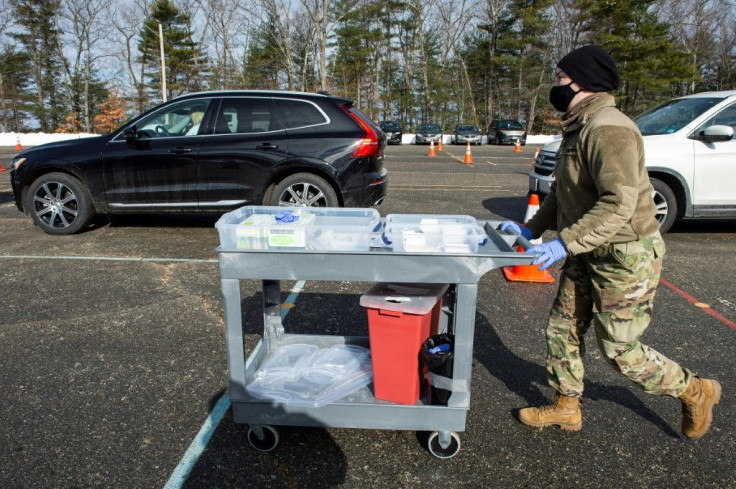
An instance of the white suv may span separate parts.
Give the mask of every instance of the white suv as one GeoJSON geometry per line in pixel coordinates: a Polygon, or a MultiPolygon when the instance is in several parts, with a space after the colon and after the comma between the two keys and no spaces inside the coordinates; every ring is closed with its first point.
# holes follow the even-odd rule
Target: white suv
{"type": "MultiPolygon", "coordinates": [[[[643,135],[645,152],[645,162],[654,190],[653,197],[658,208],[657,217],[663,234],[668,231],[677,218],[695,218],[736,217],[736,140],[733,135],[736,130],[736,90],[731,91],[706,92],[674,99],[645,112],[634,119],[643,135]]],[[[561,140],[555,140],[542,148],[534,163],[529,180],[529,191],[546,195],[554,178],[555,156],[561,140]]]]}

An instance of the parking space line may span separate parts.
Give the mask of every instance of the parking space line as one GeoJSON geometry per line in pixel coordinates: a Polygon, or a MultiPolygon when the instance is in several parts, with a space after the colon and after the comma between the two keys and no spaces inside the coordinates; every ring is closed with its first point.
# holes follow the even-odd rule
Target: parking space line
{"type": "Polygon", "coordinates": [[[38,255],[0,255],[0,259],[35,259],[58,260],[88,260],[92,261],[96,260],[103,261],[155,262],[177,262],[200,263],[218,263],[218,259],[201,259],[179,258],[163,258],[129,257],[90,256],[60,256],[38,255]]]}
{"type": "Polygon", "coordinates": [[[661,278],[660,277],[660,282],[665,286],[676,293],[695,306],[703,310],[705,313],[710,315],[719,321],[733,329],[736,330],[736,323],[726,318],[706,304],[696,299],[669,282],[661,278]]]}
{"type": "MultiPolygon", "coordinates": [[[[207,446],[213,434],[229,408],[231,404],[227,392],[219,400],[207,418],[177,466],[172,473],[163,489],[180,489],[186,481],[192,469],[197,462],[207,446]]],[[[305,286],[306,281],[302,280],[296,282],[289,295],[284,302],[281,312],[281,318],[284,319],[295,303],[298,296],[305,286]]]]}

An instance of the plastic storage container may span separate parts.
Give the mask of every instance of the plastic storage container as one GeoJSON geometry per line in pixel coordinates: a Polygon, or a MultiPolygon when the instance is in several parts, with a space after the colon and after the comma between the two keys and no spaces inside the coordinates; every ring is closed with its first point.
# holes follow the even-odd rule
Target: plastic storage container
{"type": "Polygon", "coordinates": [[[289,405],[307,407],[319,407],[336,401],[368,385],[373,377],[369,350],[363,347],[354,345],[335,345],[331,347],[319,349],[315,344],[294,344],[277,348],[254,374],[255,379],[245,388],[249,393],[259,399],[281,402],[289,405]]]}
{"type": "Polygon", "coordinates": [[[448,288],[448,284],[399,284],[379,283],[360,298],[360,305],[367,308],[369,327],[369,336],[373,366],[374,394],[376,398],[403,404],[416,404],[420,395],[420,377],[419,356],[422,343],[430,336],[437,333],[441,311],[442,297],[448,288]]]}
{"type": "Polygon", "coordinates": [[[380,229],[380,215],[377,210],[368,208],[337,208],[291,207],[245,206],[225,214],[219,219],[215,225],[219,232],[221,247],[225,249],[243,249],[247,250],[266,249],[299,249],[333,251],[366,251],[370,249],[372,234],[380,229]]]}
{"type": "Polygon", "coordinates": [[[478,225],[475,217],[464,215],[389,214],[385,219],[384,242],[391,245],[394,251],[401,252],[430,252],[453,253],[477,253],[478,246],[484,243],[488,238],[483,228],[478,225]]]}

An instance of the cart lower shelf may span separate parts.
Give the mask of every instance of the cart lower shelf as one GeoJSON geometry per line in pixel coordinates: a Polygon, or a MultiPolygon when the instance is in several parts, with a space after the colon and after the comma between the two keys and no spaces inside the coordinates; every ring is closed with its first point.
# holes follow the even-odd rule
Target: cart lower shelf
{"type": "MultiPolygon", "coordinates": [[[[426,404],[421,400],[413,405],[404,405],[381,400],[374,397],[371,384],[336,402],[318,408],[312,407],[293,406],[279,402],[257,399],[251,396],[245,391],[241,398],[233,398],[231,392],[231,400],[235,422],[253,425],[272,425],[326,427],[428,431],[463,431],[470,402],[469,394],[465,392],[457,392],[452,394],[447,406],[426,404]]],[[[338,344],[355,344],[367,347],[369,341],[367,337],[351,337],[327,335],[292,335],[286,334],[280,337],[279,345],[294,343],[304,343],[315,344],[322,347],[338,344]]],[[[261,339],[246,363],[245,379],[251,379],[268,352],[265,342],[261,339]]]]}

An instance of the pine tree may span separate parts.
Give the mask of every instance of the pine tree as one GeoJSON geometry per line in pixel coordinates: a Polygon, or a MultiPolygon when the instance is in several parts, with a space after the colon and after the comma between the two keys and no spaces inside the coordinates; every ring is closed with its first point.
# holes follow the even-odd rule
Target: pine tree
{"type": "Polygon", "coordinates": [[[622,86],[616,94],[621,110],[630,115],[635,115],[658,99],[669,98],[677,93],[679,84],[697,79],[697,69],[689,63],[688,55],[672,37],[668,25],[659,21],[651,9],[654,2],[645,0],[621,0],[614,2],[599,2],[592,0],[580,0],[575,2],[582,25],[583,39],[584,43],[592,43],[600,46],[608,51],[616,62],[622,81],[622,86]]]}
{"type": "Polygon", "coordinates": [[[186,92],[202,90],[206,86],[207,68],[208,61],[202,49],[194,42],[190,15],[181,12],[170,0],[157,0],[151,7],[151,13],[145,21],[140,32],[141,39],[138,45],[140,55],[138,59],[144,66],[145,74],[154,93],[162,93],[162,85],[160,57],[159,23],[162,27],[165,58],[167,99],[186,92]]]}

